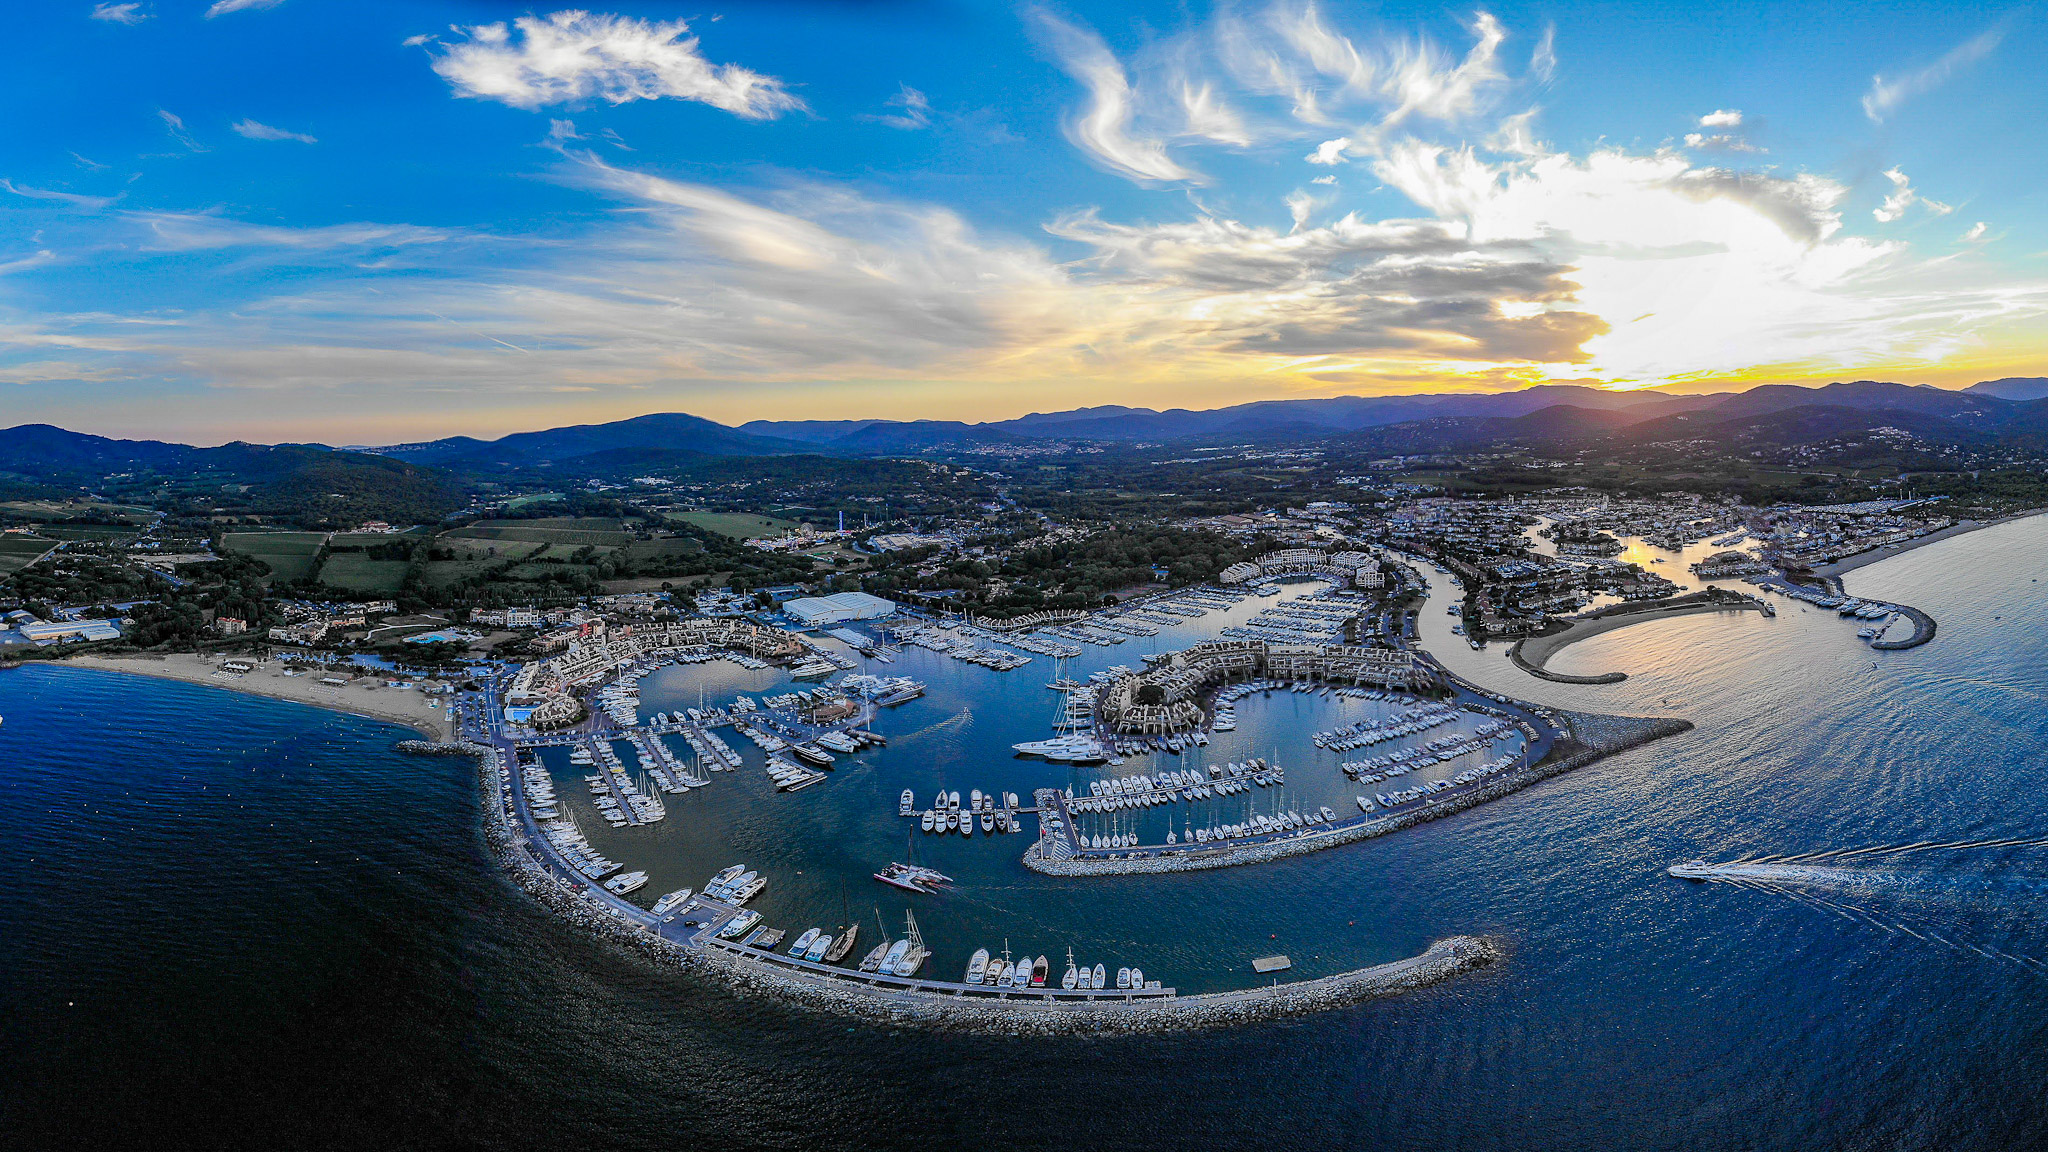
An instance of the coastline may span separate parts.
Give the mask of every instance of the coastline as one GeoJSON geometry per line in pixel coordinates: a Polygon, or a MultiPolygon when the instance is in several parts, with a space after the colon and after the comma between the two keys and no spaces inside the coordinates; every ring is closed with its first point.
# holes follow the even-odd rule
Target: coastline
{"type": "Polygon", "coordinates": [[[445,709],[429,708],[430,697],[414,689],[371,688],[371,679],[346,686],[321,685],[313,676],[284,677],[281,661],[257,661],[255,670],[241,675],[219,672],[216,658],[183,654],[116,656],[81,654],[50,662],[57,667],[77,667],[191,683],[305,705],[400,725],[417,731],[428,742],[451,740],[453,729],[445,709]]]}
{"type": "Polygon", "coordinates": [[[1878,562],[1904,555],[1920,548],[1949,539],[2034,516],[2048,515],[2048,509],[2036,509],[1985,521],[1962,521],[1945,529],[1906,541],[1882,546],[1813,568],[1815,575],[1828,579],[1833,579],[1878,562]]]}
{"type": "Polygon", "coordinates": [[[1543,667],[1551,657],[1570,644],[1628,626],[1707,612],[1760,610],[1756,603],[1699,602],[1671,607],[1578,620],[1562,631],[1546,636],[1529,636],[1517,641],[1510,651],[1510,658],[1517,667],[1540,678],[1569,683],[1615,683],[1625,679],[1627,674],[1613,672],[1590,676],[1571,676],[1549,672],[1543,667]]]}

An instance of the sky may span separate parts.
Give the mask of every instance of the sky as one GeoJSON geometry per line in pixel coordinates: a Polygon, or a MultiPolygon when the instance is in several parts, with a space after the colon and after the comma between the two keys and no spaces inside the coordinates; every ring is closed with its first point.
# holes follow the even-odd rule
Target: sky
{"type": "Polygon", "coordinates": [[[2048,25],[2034,9],[1916,3],[1824,4],[980,3],[957,0],[752,0],[735,8],[621,1],[586,9],[467,0],[46,0],[16,8],[0,58],[0,425],[38,421],[131,438],[389,443],[685,411],[722,421],[881,417],[983,420],[1100,404],[1203,408],[1273,398],[1496,390],[1558,382],[1703,391],[1862,377],[1944,385],[2048,372],[2048,25]]]}

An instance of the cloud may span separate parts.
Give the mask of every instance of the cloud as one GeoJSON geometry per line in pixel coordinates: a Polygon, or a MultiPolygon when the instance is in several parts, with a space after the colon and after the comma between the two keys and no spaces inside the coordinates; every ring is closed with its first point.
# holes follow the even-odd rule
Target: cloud
{"type": "Polygon", "coordinates": [[[1338,181],[1337,177],[1333,174],[1325,174],[1311,179],[1309,183],[1320,185],[1336,185],[1338,181]]]}
{"type": "Polygon", "coordinates": [[[1715,111],[1701,116],[1698,121],[1698,127],[1713,129],[1728,129],[1741,127],[1744,122],[1744,114],[1738,110],[1729,109],[1715,111]]]}
{"type": "Polygon", "coordinates": [[[1892,186],[1892,190],[1881,205],[1872,211],[1874,218],[1880,223],[1892,223],[1901,219],[1912,205],[1919,203],[1934,215],[1946,215],[1954,210],[1951,205],[1922,197],[1911,187],[1909,179],[1901,169],[1895,167],[1883,173],[1892,186]]]}
{"type": "Polygon", "coordinates": [[[1684,138],[1685,146],[1696,150],[1735,153],[1753,153],[1761,151],[1742,136],[1728,133],[1705,134],[1696,132],[1687,134],[1684,138]]]}
{"type": "Polygon", "coordinates": [[[25,198],[64,203],[78,208],[93,209],[103,208],[113,203],[115,198],[86,195],[19,185],[8,179],[0,179],[0,187],[13,194],[25,198]]]}
{"type": "Polygon", "coordinates": [[[183,119],[165,109],[159,109],[157,114],[171,136],[180,144],[191,152],[204,152],[209,150],[197,142],[187,130],[183,119]]]}
{"type": "Polygon", "coordinates": [[[1530,76],[1541,83],[1547,83],[1554,77],[1557,65],[1557,58],[1555,48],[1555,24],[1547,25],[1532,53],[1529,68],[1530,76]]]}
{"type": "Polygon", "coordinates": [[[1068,121],[1067,134],[1091,159],[1112,172],[1140,182],[1199,182],[1199,175],[1169,158],[1163,137],[1133,133],[1134,95],[1127,73],[1098,35],[1040,10],[1036,16],[1062,67],[1088,90],[1089,106],[1068,121]]]}
{"type": "Polygon", "coordinates": [[[660,22],[571,10],[499,23],[456,29],[469,38],[436,56],[432,66],[461,96],[495,100],[524,110],[597,98],[613,104],[667,98],[701,102],[749,119],[768,119],[806,106],[779,81],[733,64],[714,65],[705,58],[685,21],[660,22]]]}
{"type": "Polygon", "coordinates": [[[212,19],[224,15],[242,11],[267,9],[279,6],[284,0],[217,0],[204,13],[205,19],[212,19]]]}
{"type": "Polygon", "coordinates": [[[1321,165],[1332,166],[1342,163],[1346,159],[1345,152],[1351,145],[1351,141],[1346,137],[1323,141],[1315,151],[1304,158],[1308,163],[1321,165]]]}
{"type": "Polygon", "coordinates": [[[887,100],[886,105],[899,111],[882,114],[862,114],[860,118],[903,130],[919,130],[929,127],[931,123],[929,100],[924,93],[903,83],[898,94],[887,100]]]}
{"type": "Polygon", "coordinates": [[[97,3],[89,14],[89,18],[98,21],[128,25],[137,25],[150,18],[154,14],[141,11],[142,4],[138,2],[128,3],[97,3]]]}
{"type": "Polygon", "coordinates": [[[1873,76],[1871,87],[1862,99],[1863,110],[1871,121],[1881,123],[1908,99],[1939,87],[1958,71],[1986,57],[1998,47],[2004,34],[2003,27],[1988,30],[1952,49],[1930,65],[1896,78],[1888,78],[1881,74],[1873,76]]]}
{"type": "Polygon", "coordinates": [[[317,139],[310,135],[277,128],[246,118],[236,122],[231,126],[233,131],[248,139],[264,141],[295,141],[310,144],[317,143],[317,139]]]}
{"type": "Polygon", "coordinates": [[[305,251],[374,248],[397,248],[441,243],[457,237],[460,233],[405,224],[357,223],[298,228],[252,224],[218,216],[165,212],[127,213],[127,219],[145,228],[150,236],[145,246],[156,251],[198,251],[237,248],[262,248],[305,251]]]}
{"type": "Polygon", "coordinates": [[[1966,243],[1978,243],[1985,239],[1988,229],[1987,222],[1979,221],[1974,224],[1959,238],[1959,242],[1966,243]]]}

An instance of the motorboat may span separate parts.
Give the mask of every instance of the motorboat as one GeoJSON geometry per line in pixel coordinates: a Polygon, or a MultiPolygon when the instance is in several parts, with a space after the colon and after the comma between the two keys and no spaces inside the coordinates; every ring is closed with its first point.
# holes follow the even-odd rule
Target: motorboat
{"type": "Polygon", "coordinates": [[[664,915],[680,906],[692,896],[693,892],[692,888],[685,887],[667,894],[658,899],[653,907],[653,913],[658,916],[664,915]]]}
{"type": "Polygon", "coordinates": [[[970,984],[978,984],[982,982],[990,957],[989,953],[986,948],[975,951],[966,970],[963,982],[970,984]]]}

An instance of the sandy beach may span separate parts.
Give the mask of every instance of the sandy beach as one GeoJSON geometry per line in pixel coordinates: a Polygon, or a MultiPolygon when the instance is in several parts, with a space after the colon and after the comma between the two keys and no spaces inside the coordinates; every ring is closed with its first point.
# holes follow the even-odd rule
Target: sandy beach
{"type": "Polygon", "coordinates": [[[254,671],[238,674],[221,671],[222,657],[204,657],[190,654],[119,656],[83,655],[69,657],[61,662],[66,665],[171,679],[290,701],[412,727],[428,740],[450,740],[452,729],[444,707],[452,697],[428,695],[417,687],[399,689],[385,686],[384,678],[368,677],[340,686],[321,683],[321,674],[311,666],[270,660],[256,662],[254,671]],[[284,676],[285,669],[306,669],[296,676],[284,676]]]}
{"type": "Polygon", "coordinates": [[[2033,516],[2047,514],[2044,510],[2036,510],[1985,521],[1961,521],[1947,528],[1912,540],[1886,545],[1847,557],[1813,569],[1817,575],[1828,578],[1837,577],[1875,563],[1954,537],[2033,516]]]}
{"type": "Polygon", "coordinates": [[[1549,658],[1567,645],[1624,627],[1682,616],[1710,612],[1735,612],[1758,609],[1755,603],[1692,603],[1679,606],[1619,614],[1575,622],[1569,628],[1551,635],[1528,637],[1517,644],[1524,662],[1536,669],[1543,669],[1549,658]]]}

